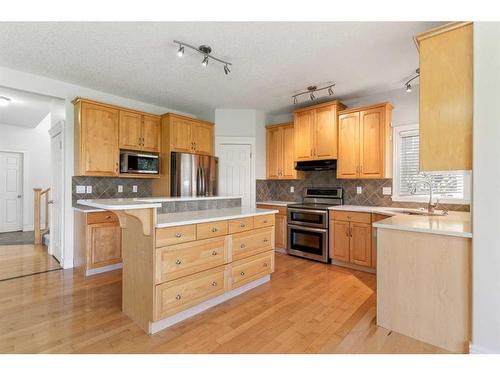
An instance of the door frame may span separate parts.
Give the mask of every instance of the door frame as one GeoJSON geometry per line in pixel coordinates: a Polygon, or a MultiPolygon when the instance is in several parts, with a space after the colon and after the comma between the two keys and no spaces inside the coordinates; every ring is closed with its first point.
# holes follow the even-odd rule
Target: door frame
{"type": "Polygon", "coordinates": [[[215,156],[220,158],[221,148],[222,145],[251,145],[250,166],[251,164],[250,173],[251,173],[250,180],[252,181],[251,188],[250,207],[255,207],[256,203],[256,181],[255,176],[256,162],[255,151],[256,145],[256,141],[254,137],[237,137],[219,136],[215,136],[215,156]]]}
{"type": "MultiPolygon", "coordinates": [[[[60,264],[63,265],[64,263],[65,254],[64,241],[65,237],[64,224],[64,214],[66,205],[64,184],[65,170],[66,161],[65,158],[65,131],[65,122],[66,121],[62,120],[58,122],[48,130],[51,143],[53,138],[60,134],[61,136],[61,170],[59,171],[61,176],[60,193],[61,198],[60,209],[60,213],[59,217],[62,219],[60,225],[59,231],[61,238],[60,237],[61,255],[60,264]]],[[[53,256],[53,244],[52,237],[53,231],[49,231],[49,242],[48,253],[53,256]]],[[[52,226],[53,215],[49,215],[49,228],[53,227],[52,226]]],[[[51,167],[51,174],[52,172],[52,164],[51,167]]],[[[52,191],[52,186],[50,186],[52,191]]],[[[52,211],[53,204],[51,208],[52,211]]],[[[52,177],[51,182],[52,184],[52,177]]],[[[52,149],[51,152],[52,155],[52,149]]]]}
{"type": "Polygon", "coordinates": [[[28,226],[24,224],[25,215],[24,214],[24,209],[27,205],[26,206],[26,201],[27,197],[25,193],[25,187],[28,186],[28,175],[27,171],[28,165],[28,152],[23,150],[0,149],[0,152],[21,154],[22,160],[21,166],[22,164],[21,193],[22,197],[21,202],[21,231],[25,232],[26,231],[30,231],[34,230],[33,226],[28,226]]]}

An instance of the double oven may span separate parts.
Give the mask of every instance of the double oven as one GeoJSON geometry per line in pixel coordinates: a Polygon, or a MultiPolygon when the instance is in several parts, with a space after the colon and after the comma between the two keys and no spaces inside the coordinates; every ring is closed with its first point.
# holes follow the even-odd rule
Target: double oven
{"type": "Polygon", "coordinates": [[[329,213],[328,208],[332,206],[342,204],[343,200],[341,188],[305,188],[302,202],[288,205],[287,231],[288,235],[288,240],[287,253],[302,257],[327,263],[329,262],[329,213]]]}

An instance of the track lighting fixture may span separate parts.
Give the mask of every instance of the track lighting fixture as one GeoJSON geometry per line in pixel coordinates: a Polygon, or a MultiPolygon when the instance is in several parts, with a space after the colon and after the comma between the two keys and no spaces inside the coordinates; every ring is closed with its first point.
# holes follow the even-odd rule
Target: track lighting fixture
{"type": "Polygon", "coordinates": [[[197,47],[188,44],[181,41],[174,40],[173,42],[179,46],[177,54],[180,57],[182,57],[184,53],[184,48],[186,47],[195,51],[203,55],[204,57],[202,61],[202,66],[207,67],[210,59],[214,60],[223,64],[224,64],[224,72],[227,76],[231,72],[228,66],[232,65],[231,63],[223,60],[211,55],[212,50],[210,46],[204,45],[197,47]]]}
{"type": "Polygon", "coordinates": [[[294,104],[298,104],[298,97],[305,94],[309,94],[309,97],[311,101],[316,99],[316,97],[314,93],[319,91],[326,90],[327,90],[328,94],[331,95],[334,93],[333,88],[336,84],[332,84],[327,86],[319,88],[316,86],[311,86],[307,87],[307,91],[302,92],[292,95],[293,101],[294,104]]]}
{"type": "Polygon", "coordinates": [[[415,71],[416,75],[410,79],[405,83],[405,89],[407,93],[411,93],[412,91],[412,87],[410,83],[410,82],[414,80],[420,76],[420,70],[418,67],[415,71]]]}

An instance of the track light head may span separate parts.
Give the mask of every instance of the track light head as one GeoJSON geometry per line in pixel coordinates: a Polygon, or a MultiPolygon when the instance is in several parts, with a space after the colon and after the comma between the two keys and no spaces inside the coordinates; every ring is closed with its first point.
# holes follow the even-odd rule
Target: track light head
{"type": "Polygon", "coordinates": [[[406,91],[407,93],[411,93],[412,92],[412,88],[410,83],[407,83],[406,86],[406,91]]]}
{"type": "Polygon", "coordinates": [[[180,44],[179,47],[179,49],[177,53],[177,55],[180,59],[183,56],[184,52],[184,46],[180,44]]]}
{"type": "Polygon", "coordinates": [[[328,89],[328,93],[329,95],[333,95],[333,92],[332,87],[329,87],[328,89]]]}
{"type": "Polygon", "coordinates": [[[227,76],[230,72],[230,70],[227,64],[225,64],[224,67],[224,71],[227,76]]]}
{"type": "Polygon", "coordinates": [[[209,58],[208,59],[208,55],[205,55],[204,60],[203,58],[202,65],[205,67],[207,67],[209,58]]]}
{"type": "Polygon", "coordinates": [[[294,104],[297,104],[298,102],[297,98],[298,97],[294,96],[294,101],[293,99],[294,104]]]}
{"type": "Polygon", "coordinates": [[[311,101],[313,101],[315,98],[313,91],[312,93],[311,91],[310,96],[311,101]]]}

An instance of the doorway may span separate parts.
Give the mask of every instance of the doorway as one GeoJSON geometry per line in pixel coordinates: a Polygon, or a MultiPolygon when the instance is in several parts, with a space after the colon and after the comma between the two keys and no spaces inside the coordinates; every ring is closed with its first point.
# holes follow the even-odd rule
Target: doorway
{"type": "Polygon", "coordinates": [[[23,188],[23,154],[19,152],[12,152],[0,151],[0,233],[5,233],[21,231],[23,228],[22,204],[23,188]]]}

